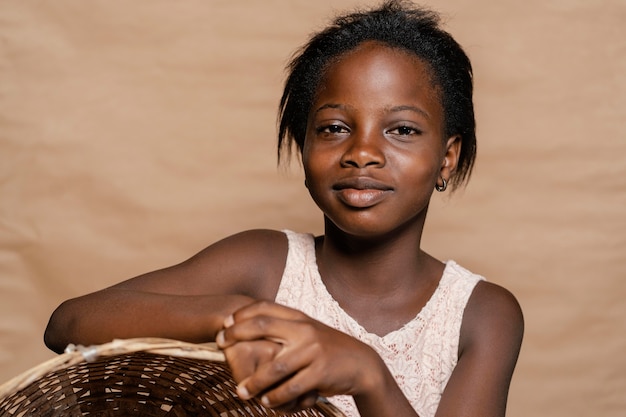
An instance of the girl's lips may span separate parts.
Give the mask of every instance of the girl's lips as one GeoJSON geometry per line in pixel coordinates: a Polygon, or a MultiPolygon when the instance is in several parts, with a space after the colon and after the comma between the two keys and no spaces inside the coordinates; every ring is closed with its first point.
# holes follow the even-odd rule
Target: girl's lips
{"type": "Polygon", "coordinates": [[[351,177],[349,178],[345,178],[336,182],[333,186],[333,190],[339,191],[345,189],[368,190],[373,190],[390,191],[394,188],[378,180],[374,179],[370,177],[351,177]]]}
{"type": "Polygon", "coordinates": [[[370,207],[380,202],[388,196],[394,189],[388,185],[369,177],[354,177],[341,180],[334,184],[333,189],[340,200],[347,205],[356,208],[365,208],[370,207]]]}
{"type": "Polygon", "coordinates": [[[367,208],[377,204],[386,198],[387,194],[391,193],[391,190],[371,189],[342,188],[335,191],[340,201],[349,206],[356,208],[367,208]]]}

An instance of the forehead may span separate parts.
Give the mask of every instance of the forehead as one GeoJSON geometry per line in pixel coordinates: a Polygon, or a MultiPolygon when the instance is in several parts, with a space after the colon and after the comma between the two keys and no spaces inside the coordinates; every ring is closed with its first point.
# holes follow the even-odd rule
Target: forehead
{"type": "Polygon", "coordinates": [[[335,58],[326,66],[316,90],[314,101],[331,96],[341,95],[351,97],[369,97],[370,101],[394,100],[404,101],[409,100],[428,101],[430,106],[441,107],[441,100],[440,89],[434,81],[433,73],[429,64],[412,52],[404,49],[373,41],[368,41],[335,58]]]}
{"type": "Polygon", "coordinates": [[[381,41],[373,40],[366,40],[330,59],[326,67],[327,69],[334,64],[339,63],[352,57],[357,57],[372,54],[378,54],[402,57],[408,60],[415,60],[418,66],[424,66],[430,69],[428,63],[422,59],[422,57],[413,51],[400,46],[392,45],[381,41]]]}

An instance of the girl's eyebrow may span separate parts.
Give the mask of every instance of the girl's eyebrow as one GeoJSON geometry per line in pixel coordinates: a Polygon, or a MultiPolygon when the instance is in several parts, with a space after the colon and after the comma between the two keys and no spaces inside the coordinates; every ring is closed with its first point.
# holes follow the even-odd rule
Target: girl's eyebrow
{"type": "Polygon", "coordinates": [[[431,118],[428,112],[418,107],[410,105],[401,105],[397,106],[393,106],[386,111],[390,112],[411,111],[417,113],[422,116],[428,119],[430,119],[431,118]]]}
{"type": "MultiPolygon", "coordinates": [[[[410,105],[400,105],[396,106],[393,106],[385,109],[385,111],[391,113],[396,112],[407,111],[411,111],[420,115],[428,119],[431,118],[428,112],[418,107],[410,105]]],[[[349,109],[352,107],[344,104],[328,103],[321,106],[314,111],[317,113],[325,109],[349,109]]]]}
{"type": "Polygon", "coordinates": [[[352,107],[350,106],[342,104],[328,103],[321,106],[315,110],[315,114],[325,109],[349,109],[352,107]]]}

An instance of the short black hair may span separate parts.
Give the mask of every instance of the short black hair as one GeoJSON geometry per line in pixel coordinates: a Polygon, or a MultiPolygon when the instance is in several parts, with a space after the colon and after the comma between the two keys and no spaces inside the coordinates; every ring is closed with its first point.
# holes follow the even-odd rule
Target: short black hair
{"type": "Polygon", "coordinates": [[[338,17],[325,29],[313,35],[305,45],[297,51],[287,67],[288,74],[279,107],[278,154],[279,162],[284,151],[291,153],[294,142],[301,154],[305,140],[308,117],[317,89],[326,69],[339,57],[367,41],[377,41],[395,48],[399,48],[415,55],[430,66],[434,85],[439,88],[444,115],[444,140],[457,134],[463,139],[457,169],[449,182],[455,187],[469,179],[476,156],[476,128],[473,103],[473,76],[471,62],[461,47],[449,33],[440,28],[440,16],[432,10],[415,6],[402,0],[391,0],[374,9],[354,12],[338,17]]]}

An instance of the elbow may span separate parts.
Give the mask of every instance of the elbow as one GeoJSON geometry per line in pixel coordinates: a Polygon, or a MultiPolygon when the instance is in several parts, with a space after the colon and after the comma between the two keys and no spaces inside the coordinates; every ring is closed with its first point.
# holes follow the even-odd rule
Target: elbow
{"type": "Polygon", "coordinates": [[[59,354],[64,352],[66,346],[70,343],[69,341],[73,321],[68,317],[67,306],[68,301],[66,301],[55,310],[51,316],[44,333],[44,342],[47,347],[54,352],[59,354]]]}
{"type": "Polygon", "coordinates": [[[47,348],[54,352],[58,354],[63,353],[64,350],[63,343],[59,341],[61,340],[58,334],[53,326],[49,323],[45,331],[44,336],[44,342],[47,348]]]}

